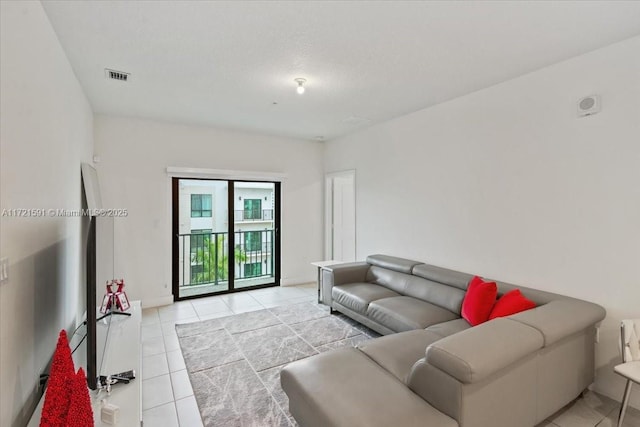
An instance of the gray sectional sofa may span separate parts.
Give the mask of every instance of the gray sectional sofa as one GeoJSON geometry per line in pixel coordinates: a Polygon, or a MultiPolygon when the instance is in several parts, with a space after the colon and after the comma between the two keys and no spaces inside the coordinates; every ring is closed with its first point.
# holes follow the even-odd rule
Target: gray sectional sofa
{"type": "MultiPolygon", "coordinates": [[[[537,303],[537,308],[471,327],[460,315],[465,292],[472,275],[414,261],[382,255],[371,255],[365,262],[336,265],[323,270],[323,302],[385,336],[362,343],[356,348],[343,348],[294,362],[281,371],[281,384],[289,399],[290,412],[302,427],[394,427],[531,427],[541,422],[575,398],[593,382],[595,326],[605,317],[605,309],[595,304],[564,296],[518,286],[526,297],[537,303]]],[[[497,280],[499,295],[517,287],[497,280]]]]}

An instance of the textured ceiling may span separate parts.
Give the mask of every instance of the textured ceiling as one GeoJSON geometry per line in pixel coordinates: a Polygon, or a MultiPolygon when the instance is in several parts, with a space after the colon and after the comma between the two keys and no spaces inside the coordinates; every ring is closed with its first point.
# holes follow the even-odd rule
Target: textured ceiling
{"type": "Polygon", "coordinates": [[[328,140],[365,126],[437,104],[609,44],[640,34],[640,2],[587,1],[583,2],[334,2],[76,1],[42,1],[44,7],[95,112],[215,126],[309,139],[321,136],[328,140]],[[105,80],[104,67],[124,71],[132,74],[130,83],[105,80]],[[307,78],[307,93],[297,96],[293,78],[307,78]]]}

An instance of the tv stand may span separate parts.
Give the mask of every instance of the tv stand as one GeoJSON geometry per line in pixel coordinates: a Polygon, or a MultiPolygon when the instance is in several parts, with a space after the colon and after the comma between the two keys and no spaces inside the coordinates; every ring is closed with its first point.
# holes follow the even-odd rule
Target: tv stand
{"type": "MultiPolygon", "coordinates": [[[[112,316],[110,320],[109,332],[107,338],[103,362],[99,374],[123,373],[132,369],[137,373],[141,372],[141,306],[139,301],[133,301],[128,312],[124,313],[113,311],[107,314],[122,314],[130,316],[112,316]]],[[[101,400],[106,399],[105,403],[114,404],[120,408],[120,419],[118,425],[135,427],[141,425],[142,420],[141,392],[142,388],[142,377],[131,380],[128,384],[120,383],[111,386],[108,394],[105,389],[90,391],[96,427],[108,426],[100,420],[101,400]]]]}
{"type": "MultiPolygon", "coordinates": [[[[114,316],[110,319],[103,364],[101,368],[101,373],[125,373],[130,370],[134,370],[137,376],[141,371],[141,306],[139,301],[132,301],[130,311],[124,314],[129,316],[114,316]]],[[[118,406],[120,410],[118,426],[134,427],[142,425],[142,377],[136,377],[127,384],[121,383],[112,386],[109,394],[104,390],[89,390],[94,417],[95,427],[111,427],[111,425],[101,422],[101,401],[105,398],[105,402],[118,406]]],[[[38,427],[45,396],[42,397],[27,427],[38,427]]],[[[101,323],[98,327],[104,326],[101,323]]]]}
{"type": "Polygon", "coordinates": [[[111,311],[103,315],[96,319],[96,322],[98,322],[109,316],[116,315],[120,315],[129,316],[133,315],[131,313],[116,311],[111,311]]]}

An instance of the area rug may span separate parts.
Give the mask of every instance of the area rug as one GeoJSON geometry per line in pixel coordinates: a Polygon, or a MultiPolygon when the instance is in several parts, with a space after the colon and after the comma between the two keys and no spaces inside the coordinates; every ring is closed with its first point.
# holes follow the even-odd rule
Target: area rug
{"type": "Polygon", "coordinates": [[[288,410],[288,400],[280,385],[280,371],[288,363],[333,349],[346,346],[354,346],[358,343],[380,335],[342,315],[330,315],[327,307],[308,302],[261,310],[193,323],[175,325],[180,345],[204,427],[288,427],[297,425],[288,410]]]}

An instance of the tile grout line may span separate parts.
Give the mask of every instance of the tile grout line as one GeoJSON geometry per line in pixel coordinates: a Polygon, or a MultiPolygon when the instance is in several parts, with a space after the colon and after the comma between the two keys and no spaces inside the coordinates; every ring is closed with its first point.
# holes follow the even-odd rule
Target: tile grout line
{"type": "Polygon", "coordinates": [[[603,418],[594,425],[594,427],[598,427],[603,421],[609,417],[609,416],[614,415],[613,421],[614,419],[614,421],[618,418],[616,417],[615,416],[615,411],[616,413],[619,409],[618,406],[614,406],[603,418]]]}
{"type": "MultiPolygon", "coordinates": [[[[182,424],[180,416],[177,405],[178,400],[186,399],[193,396],[195,401],[195,395],[193,394],[190,396],[186,396],[180,399],[176,399],[175,389],[173,385],[173,380],[170,372],[170,379],[172,386],[172,390],[174,398],[173,404],[175,408],[178,427],[188,427],[186,426],[182,426],[182,424]]],[[[189,384],[193,393],[193,387],[186,368],[186,362],[184,371],[185,370],[189,384]]],[[[197,402],[196,400],[196,407],[198,411],[198,415],[200,419],[202,425],[204,425],[197,402]]],[[[182,354],[182,349],[179,345],[179,350],[181,354],[182,354]]],[[[183,360],[185,355],[183,355],[183,360]]]]}
{"type": "MultiPolygon", "coordinates": [[[[175,399],[170,400],[172,401],[163,402],[165,403],[158,404],[142,410],[143,413],[150,410],[166,405],[175,401],[175,399]]],[[[171,385],[172,393],[172,397],[173,395],[173,388],[171,385]]],[[[164,375],[171,376],[168,374],[162,374],[164,375]]],[[[169,377],[169,382],[171,382],[171,380],[169,377]]],[[[157,377],[152,377],[154,378],[158,378],[159,376],[157,377]]],[[[144,380],[142,381],[146,381],[148,380],[144,380]]]]}
{"type": "MultiPolygon", "coordinates": [[[[164,374],[157,375],[154,377],[142,379],[142,377],[139,379],[143,382],[147,381],[154,378],[158,378],[166,374],[169,378],[169,383],[171,387],[171,396],[173,396],[172,400],[168,402],[159,404],[146,409],[142,408],[142,417],[144,420],[144,413],[152,409],[159,408],[160,406],[167,405],[173,402],[175,407],[175,395],[173,391],[173,384],[171,381],[171,371],[169,368],[169,361],[167,358],[167,351],[166,342],[164,338],[164,334],[162,334],[162,344],[165,350],[163,353],[157,353],[160,354],[164,354],[165,359],[167,362],[167,369],[168,373],[164,374]]],[[[177,408],[176,409],[176,419],[178,415],[177,408]]],[[[163,322],[159,318],[159,324],[163,322]]],[[[158,312],[158,318],[161,317],[158,312]]],[[[143,372],[145,367],[142,367],[143,372]]],[[[152,338],[157,338],[156,336],[152,338]]],[[[142,359],[144,360],[144,356],[142,359]]]]}
{"type": "MultiPolygon", "coordinates": [[[[172,401],[152,407],[142,411],[143,413],[143,420],[144,418],[144,412],[148,411],[155,408],[172,403],[173,403],[176,415],[176,421],[178,422],[178,426],[180,426],[179,418],[178,416],[177,407],[175,403],[175,393],[169,365],[168,360],[166,346],[166,341],[165,336],[166,335],[162,334],[163,345],[165,350],[163,354],[164,354],[167,365],[168,373],[166,374],[169,378],[169,382],[171,389],[171,393],[173,398],[172,401]]],[[[163,375],[159,375],[151,378],[157,378],[163,375]]],[[[159,318],[160,324],[162,323],[159,318]]],[[[159,311],[158,313],[158,319],[159,317],[159,311]]],[[[149,380],[146,379],[142,381],[149,380]]]]}

